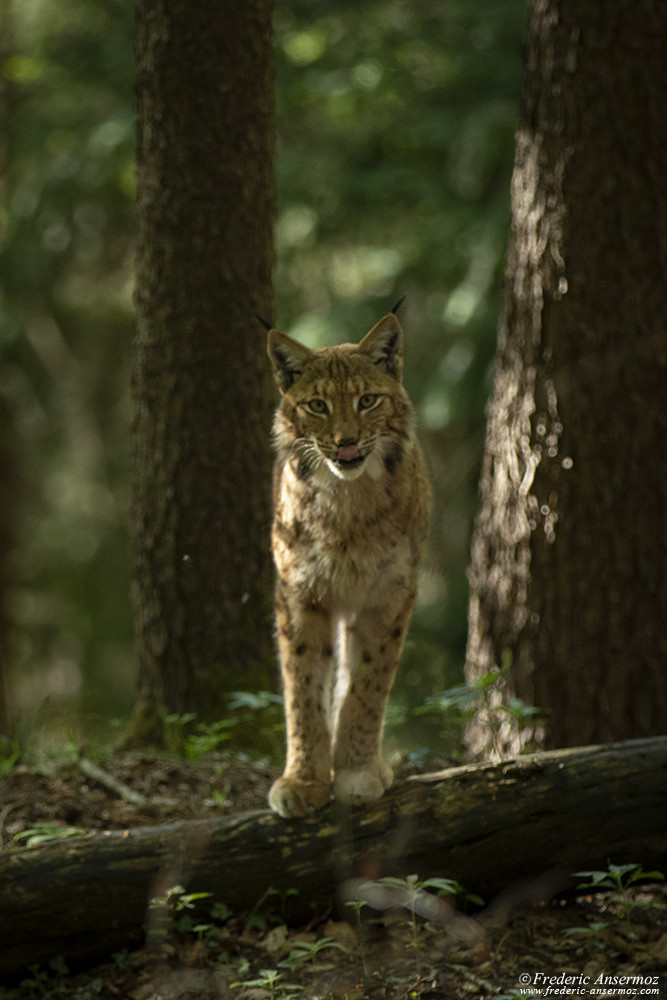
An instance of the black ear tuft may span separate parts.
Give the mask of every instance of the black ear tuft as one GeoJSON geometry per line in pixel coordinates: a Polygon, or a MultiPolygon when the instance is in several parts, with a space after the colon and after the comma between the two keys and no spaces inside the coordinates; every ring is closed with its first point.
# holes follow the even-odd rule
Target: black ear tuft
{"type": "Polygon", "coordinates": [[[274,328],[272,324],[259,315],[260,314],[254,313],[255,317],[264,328],[268,331],[274,328]]]}
{"type": "Polygon", "coordinates": [[[403,295],[396,303],[391,310],[391,313],[395,315],[398,311],[406,299],[407,295],[403,295]]]}

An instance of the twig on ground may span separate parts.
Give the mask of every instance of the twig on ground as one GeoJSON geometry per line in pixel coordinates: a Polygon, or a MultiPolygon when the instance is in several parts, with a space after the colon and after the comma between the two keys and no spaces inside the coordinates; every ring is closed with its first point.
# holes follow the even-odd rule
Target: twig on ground
{"type": "Polygon", "coordinates": [[[145,806],[147,801],[145,797],[86,758],[83,757],[79,759],[79,768],[86,776],[96,781],[129,803],[138,806],[145,806]]]}

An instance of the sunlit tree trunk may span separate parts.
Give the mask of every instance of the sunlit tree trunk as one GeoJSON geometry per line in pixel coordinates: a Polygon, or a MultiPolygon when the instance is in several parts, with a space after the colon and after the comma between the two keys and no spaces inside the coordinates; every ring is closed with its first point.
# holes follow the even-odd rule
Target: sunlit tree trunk
{"type": "MultiPolygon", "coordinates": [[[[528,31],[523,106],[517,142],[505,309],[501,323],[481,485],[481,499],[472,550],[468,675],[477,677],[509,661],[506,692],[547,710],[547,744],[561,746],[656,734],[667,729],[667,470],[667,57],[667,5],[660,0],[577,3],[572,0],[533,0],[528,31]]],[[[488,742],[488,728],[476,724],[470,737],[478,748],[488,742]]]]}
{"type": "Polygon", "coordinates": [[[270,684],[273,660],[271,617],[272,574],[269,547],[272,388],[265,353],[265,332],[253,317],[255,312],[272,319],[273,118],[271,8],[269,0],[169,0],[137,0],[137,66],[138,148],[137,344],[135,373],[134,594],[139,661],[139,686],[134,730],[155,736],[165,713],[193,712],[206,720],[220,716],[224,693],[239,686],[254,688],[270,684]]]}

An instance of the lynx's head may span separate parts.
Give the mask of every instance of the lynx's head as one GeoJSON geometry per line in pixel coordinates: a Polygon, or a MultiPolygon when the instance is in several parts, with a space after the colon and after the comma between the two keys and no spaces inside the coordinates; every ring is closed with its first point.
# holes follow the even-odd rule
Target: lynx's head
{"type": "Polygon", "coordinates": [[[335,479],[351,481],[365,475],[377,480],[386,471],[393,472],[402,458],[405,445],[413,434],[413,411],[402,385],[402,331],[395,314],[389,313],[357,344],[349,344],[313,351],[277,330],[269,330],[268,351],[282,398],[276,417],[275,434],[279,456],[289,461],[299,478],[335,479]]]}

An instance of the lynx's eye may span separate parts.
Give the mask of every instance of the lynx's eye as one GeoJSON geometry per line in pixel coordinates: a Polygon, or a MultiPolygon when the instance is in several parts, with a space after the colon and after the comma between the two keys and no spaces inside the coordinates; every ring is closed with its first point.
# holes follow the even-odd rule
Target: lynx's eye
{"type": "Polygon", "coordinates": [[[373,408],[379,402],[379,395],[368,393],[361,396],[358,402],[358,411],[367,410],[373,408]]]}
{"type": "Polygon", "coordinates": [[[314,415],[323,415],[329,413],[329,407],[325,400],[318,398],[314,398],[304,404],[306,409],[314,415]]]}

